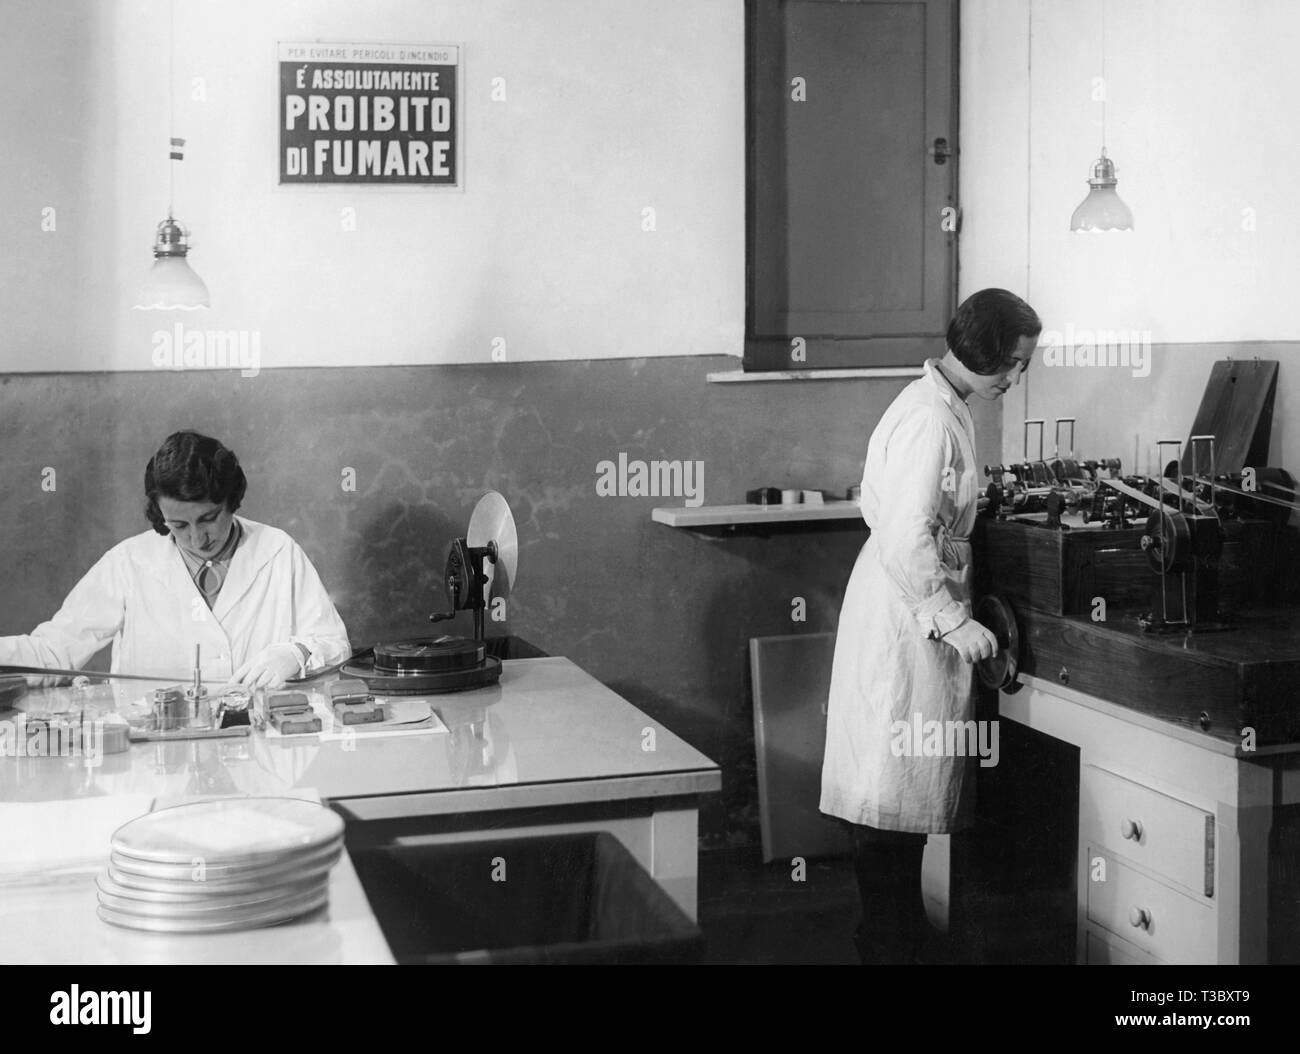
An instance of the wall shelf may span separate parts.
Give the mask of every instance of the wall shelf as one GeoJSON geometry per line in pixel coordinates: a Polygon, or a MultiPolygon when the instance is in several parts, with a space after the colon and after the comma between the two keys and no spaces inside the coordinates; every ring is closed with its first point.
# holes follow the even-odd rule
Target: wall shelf
{"type": "Polygon", "coordinates": [[[923,373],[922,366],[908,367],[877,367],[768,371],[747,371],[739,370],[707,373],[707,383],[739,383],[795,381],[821,381],[850,379],[920,377],[923,373]]]}
{"type": "Polygon", "coordinates": [[[859,501],[831,500],[823,504],[767,505],[743,504],[739,505],[686,507],[663,507],[652,509],[652,521],[672,527],[685,529],[773,524],[799,524],[829,521],[862,520],[859,501]]]}

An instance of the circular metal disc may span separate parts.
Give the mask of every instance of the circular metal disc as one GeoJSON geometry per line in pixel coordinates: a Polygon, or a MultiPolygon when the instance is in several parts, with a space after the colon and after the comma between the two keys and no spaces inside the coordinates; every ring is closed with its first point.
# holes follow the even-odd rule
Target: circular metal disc
{"type": "Polygon", "coordinates": [[[139,858],[115,849],[111,852],[111,863],[116,871],[130,876],[163,881],[175,881],[183,888],[191,888],[196,882],[196,875],[201,876],[201,884],[211,884],[226,881],[241,883],[255,880],[276,881],[286,872],[296,870],[300,872],[332,867],[342,853],[342,839],[337,842],[308,852],[284,852],[264,862],[250,863],[210,863],[197,860],[181,864],[156,862],[139,858]]]}
{"type": "Polygon", "coordinates": [[[438,638],[377,644],[374,648],[375,672],[384,675],[409,675],[475,668],[485,657],[484,643],[466,639],[445,636],[438,638]]]}
{"type": "Polygon", "coordinates": [[[274,874],[260,873],[244,878],[214,878],[201,883],[193,881],[193,875],[183,878],[152,878],[119,869],[117,860],[111,861],[106,871],[107,880],[122,888],[138,891],[141,897],[151,899],[160,896],[181,898],[184,894],[191,893],[200,885],[209,896],[232,896],[267,888],[272,885],[326,878],[336,864],[338,856],[304,867],[288,868],[274,874]]]}
{"type": "Polygon", "coordinates": [[[485,561],[484,570],[490,579],[484,595],[505,598],[512,592],[516,581],[518,560],[518,542],[515,522],[506,500],[498,492],[490,491],[480,499],[471,516],[466,537],[467,544],[472,547],[484,547],[490,542],[495,542],[498,554],[496,562],[485,561]]]}
{"type": "Polygon", "coordinates": [[[120,885],[107,875],[96,877],[99,903],[119,913],[155,917],[205,916],[213,918],[225,913],[259,909],[266,910],[328,886],[329,876],[325,873],[302,880],[230,893],[201,890],[197,892],[181,893],[152,893],[120,885]]]}
{"type": "Polygon", "coordinates": [[[1191,537],[1186,517],[1177,511],[1167,508],[1160,511],[1153,511],[1148,518],[1146,526],[1146,536],[1152,540],[1147,544],[1146,553],[1149,566],[1160,576],[1187,569],[1191,552],[1191,537]]]}
{"type": "Polygon", "coordinates": [[[980,660],[976,665],[979,680],[987,688],[1012,692],[1018,689],[1017,679],[1020,654],[1019,634],[1013,609],[1005,599],[993,594],[986,594],[974,606],[973,617],[993,632],[998,641],[1000,651],[991,658],[980,660]]]}
{"type": "Polygon", "coordinates": [[[257,906],[245,909],[233,909],[210,916],[141,914],[113,909],[102,903],[97,910],[98,917],[116,926],[153,932],[214,932],[231,931],[279,924],[309,913],[327,904],[329,899],[328,882],[299,895],[274,903],[271,907],[257,906]]]}
{"type": "Polygon", "coordinates": [[[502,669],[500,659],[487,655],[480,663],[468,669],[436,672],[389,675],[376,670],[373,658],[362,658],[344,666],[341,671],[343,675],[363,680],[371,693],[380,696],[422,696],[477,689],[498,682],[502,669]]]}
{"type": "Polygon", "coordinates": [[[146,814],[118,828],[112,839],[113,851],[134,859],[159,864],[191,864],[196,857],[210,866],[263,864],[334,845],[342,839],[344,821],[335,813],[318,803],[291,798],[232,798],[184,804],[146,814]]]}

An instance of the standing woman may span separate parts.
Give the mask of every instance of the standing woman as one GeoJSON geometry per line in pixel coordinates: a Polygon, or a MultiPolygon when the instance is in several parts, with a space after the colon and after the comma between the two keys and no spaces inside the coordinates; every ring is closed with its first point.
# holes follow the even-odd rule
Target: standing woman
{"type": "Polygon", "coordinates": [[[928,833],[951,833],[970,825],[973,805],[965,757],[925,756],[894,731],[895,723],[973,721],[972,663],[997,653],[996,637],[971,617],[970,536],[976,516],[979,484],[969,397],[998,400],[1027,368],[1042,326],[1036,312],[1022,299],[1003,289],[985,289],[964,300],[948,328],[946,355],[925,362],[923,376],[908,386],[884,413],[868,444],[860,506],[871,533],[854,566],[841,611],[832,671],[820,811],[851,823],[863,920],[854,938],[864,963],[914,962],[926,925],[921,892],[921,861],[928,833]]]}

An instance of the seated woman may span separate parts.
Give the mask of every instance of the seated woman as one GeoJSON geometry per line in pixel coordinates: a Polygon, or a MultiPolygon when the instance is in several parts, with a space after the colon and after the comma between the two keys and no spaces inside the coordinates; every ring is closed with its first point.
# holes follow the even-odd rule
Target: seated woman
{"type": "MultiPolygon", "coordinates": [[[[284,531],[236,516],[248,483],[235,455],[217,440],[187,430],[171,435],[149,462],[145,472],[146,514],[153,528],[117,544],[94,565],[74,588],[56,615],[28,635],[0,637],[0,664],[79,670],[110,641],[113,645],[111,670],[187,680],[199,644],[203,679],[266,688],[281,687],[287,679],[343,661],[351,653],[345,627],[306,554],[284,531]]],[[[33,678],[35,684],[55,684],[59,677],[33,678]]]]}

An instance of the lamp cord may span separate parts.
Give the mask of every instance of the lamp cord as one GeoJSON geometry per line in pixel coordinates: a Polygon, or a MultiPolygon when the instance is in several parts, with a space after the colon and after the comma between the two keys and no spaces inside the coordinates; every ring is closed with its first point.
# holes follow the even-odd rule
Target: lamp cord
{"type": "MultiPolygon", "coordinates": [[[[1032,140],[1032,123],[1033,111],[1032,88],[1033,7],[1033,1],[1027,4],[1027,98],[1026,130],[1027,148],[1026,209],[1026,255],[1025,300],[1031,302],[1032,262],[1032,236],[1031,231],[1032,209],[1032,175],[1033,163],[1032,140]]],[[[1029,414],[1029,379],[1026,375],[1024,383],[1025,416],[1029,414]]]]}
{"type": "Polygon", "coordinates": [[[1102,48],[1101,60],[1102,82],[1102,156],[1105,157],[1106,143],[1106,109],[1109,86],[1106,77],[1106,7],[1105,0],[1101,0],[1100,4],[1101,12],[1101,26],[1102,48]]]}
{"type": "Polygon", "coordinates": [[[174,40],[175,0],[171,0],[169,7],[169,82],[168,86],[169,108],[169,144],[168,148],[169,164],[169,202],[168,213],[169,219],[174,218],[174,194],[175,172],[174,144],[175,134],[175,89],[174,66],[175,53],[174,40]]]}
{"type": "Polygon", "coordinates": [[[1027,92],[1026,148],[1027,164],[1026,203],[1026,259],[1025,298],[1029,301],[1031,284],[1031,244],[1030,227],[1032,212],[1032,123],[1033,111],[1032,88],[1033,5],[1032,1],[1027,6],[1027,92]]]}

